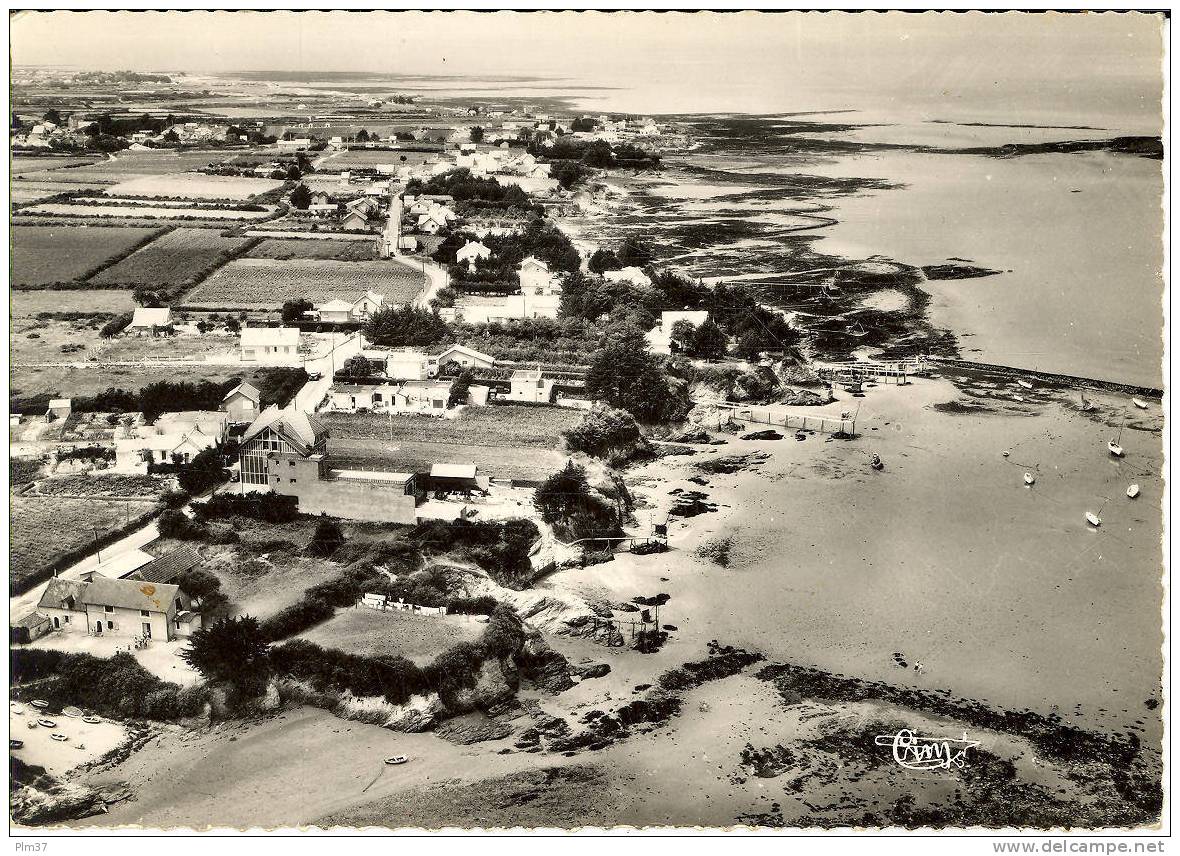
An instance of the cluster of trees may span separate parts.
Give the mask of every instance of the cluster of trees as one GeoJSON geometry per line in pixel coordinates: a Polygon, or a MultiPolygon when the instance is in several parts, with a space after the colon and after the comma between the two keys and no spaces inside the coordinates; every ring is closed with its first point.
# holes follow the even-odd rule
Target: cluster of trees
{"type": "Polygon", "coordinates": [[[587,481],[584,468],[570,461],[563,469],[550,476],[535,489],[534,505],[545,521],[551,524],[559,535],[571,540],[592,537],[618,537],[621,533],[619,510],[616,505],[592,488],[587,481]]]}
{"type": "Polygon", "coordinates": [[[283,325],[295,325],[305,320],[304,313],[311,312],[314,308],[314,304],[309,300],[305,298],[298,298],[290,300],[284,302],[281,308],[281,319],[283,325]]]}
{"type": "Polygon", "coordinates": [[[226,393],[239,383],[235,380],[218,383],[203,380],[195,383],[180,381],[160,381],[147,385],[137,392],[116,388],[110,388],[93,396],[73,399],[73,410],[80,412],[142,412],[146,421],[153,422],[162,413],[195,410],[217,410],[226,393]]]}
{"type": "Polygon", "coordinates": [[[555,161],[560,160],[576,161],[588,167],[604,169],[617,168],[658,168],[660,164],[660,156],[646,151],[627,143],[609,143],[604,140],[585,141],[562,136],[553,140],[552,145],[543,147],[535,137],[528,147],[529,152],[535,156],[555,161]]]}
{"type": "Polygon", "coordinates": [[[683,417],[689,406],[686,384],[668,376],[664,370],[663,360],[648,352],[645,337],[639,329],[625,325],[614,330],[607,343],[592,359],[586,380],[586,389],[591,397],[628,412],[642,422],[661,422],[683,417]]]}
{"type": "Polygon", "coordinates": [[[592,273],[601,274],[610,270],[617,270],[628,267],[646,268],[653,263],[655,256],[654,252],[649,245],[633,237],[626,238],[617,251],[611,249],[601,248],[595,251],[588,261],[588,268],[592,273]]]}
{"type": "Polygon", "coordinates": [[[446,323],[434,312],[408,305],[401,306],[385,306],[371,316],[364,326],[364,336],[372,344],[390,347],[423,347],[446,341],[450,338],[451,332],[446,323]]]}
{"type": "Polygon", "coordinates": [[[536,361],[571,364],[587,364],[593,355],[606,342],[607,327],[576,317],[554,319],[542,318],[523,319],[507,323],[501,322],[456,325],[455,334],[458,339],[498,359],[523,362],[536,361]]]}
{"type": "Polygon", "coordinates": [[[634,418],[629,413],[604,406],[587,413],[582,422],[562,433],[568,449],[604,459],[630,458],[638,451],[647,449],[648,444],[634,418]]]}
{"type": "Polygon", "coordinates": [[[458,168],[424,180],[415,178],[407,183],[405,192],[412,195],[428,194],[433,195],[451,195],[457,202],[482,203],[486,207],[531,209],[533,205],[527,193],[515,185],[502,186],[495,179],[474,177],[468,168],[458,168]]]}
{"type": "Polygon", "coordinates": [[[464,521],[426,521],[417,525],[407,536],[423,555],[440,554],[458,551],[486,571],[494,579],[504,585],[517,585],[527,580],[531,570],[529,555],[532,546],[541,535],[533,521],[525,519],[513,519],[505,521],[464,521]]]}
{"type": "Polygon", "coordinates": [[[200,715],[209,697],[208,689],[201,686],[182,688],[175,684],[163,681],[143,668],[131,653],[121,652],[109,658],[100,658],[87,654],[21,647],[10,651],[11,683],[15,685],[36,682],[36,695],[56,707],[79,706],[113,718],[172,720],[200,715]]]}
{"type": "Polygon", "coordinates": [[[696,327],[689,321],[683,319],[675,322],[670,333],[671,345],[679,351],[693,357],[709,359],[720,359],[727,354],[729,339],[717,324],[708,319],[696,327]]]}
{"type": "Polygon", "coordinates": [[[178,586],[193,599],[195,608],[206,618],[224,609],[228,604],[228,596],[222,591],[220,579],[215,575],[198,567],[184,572],[177,579],[178,586]]]}
{"type": "Polygon", "coordinates": [[[298,517],[298,501],[296,497],[269,493],[259,493],[248,495],[241,495],[229,493],[219,493],[204,502],[193,503],[192,510],[198,522],[235,517],[245,517],[275,524],[291,522],[298,517]]]}

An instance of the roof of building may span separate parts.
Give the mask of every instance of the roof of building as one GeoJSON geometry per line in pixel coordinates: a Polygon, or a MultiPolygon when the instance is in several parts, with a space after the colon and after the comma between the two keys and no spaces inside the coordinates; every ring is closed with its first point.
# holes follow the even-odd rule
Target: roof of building
{"type": "Polygon", "coordinates": [[[244,433],[240,442],[243,446],[268,427],[277,432],[302,454],[309,454],[320,442],[328,437],[328,431],[325,425],[317,418],[301,411],[291,410],[280,410],[277,406],[273,405],[260,414],[244,433]]]}
{"type": "Polygon", "coordinates": [[[67,409],[72,408],[72,399],[68,398],[60,398],[56,399],[51,399],[48,405],[48,409],[60,409],[65,408],[67,409]]]}
{"type": "Polygon", "coordinates": [[[623,268],[618,270],[604,271],[603,278],[610,282],[629,281],[636,284],[650,284],[650,278],[645,274],[641,268],[633,266],[623,268]]]}
{"type": "Polygon", "coordinates": [[[381,481],[403,484],[410,482],[414,477],[414,473],[409,473],[367,470],[333,470],[330,475],[335,478],[358,480],[381,481]]]}
{"type": "Polygon", "coordinates": [[[433,478],[460,478],[473,479],[476,477],[477,465],[473,464],[433,464],[429,475],[433,478]]]}
{"type": "Polygon", "coordinates": [[[145,308],[141,307],[134,310],[132,322],[127,326],[131,328],[161,326],[166,326],[171,323],[171,311],[169,307],[157,308],[145,308]]]}
{"type": "Polygon", "coordinates": [[[495,360],[492,356],[461,344],[454,344],[441,351],[438,358],[441,363],[443,357],[454,352],[458,352],[474,358],[480,359],[494,364],[495,360]]]}
{"type": "Polygon", "coordinates": [[[278,346],[297,347],[299,340],[299,328],[287,327],[244,327],[241,331],[241,343],[243,347],[278,346]]]}
{"type": "Polygon", "coordinates": [[[48,616],[42,613],[36,611],[32,611],[13,622],[11,626],[31,629],[43,624],[50,620],[48,616]]]}
{"type": "Polygon", "coordinates": [[[176,598],[179,588],[175,585],[153,583],[141,580],[117,579],[95,576],[86,589],[82,599],[85,604],[162,612],[166,611],[170,603],[176,598]]]}
{"type": "Polygon", "coordinates": [[[547,272],[550,270],[548,265],[544,262],[532,256],[528,256],[520,264],[521,271],[527,267],[545,271],[547,272]]]}
{"type": "Polygon", "coordinates": [[[317,310],[321,312],[327,311],[332,312],[338,312],[342,311],[347,312],[353,308],[354,304],[338,298],[318,306],[317,310]]]}
{"type": "Polygon", "coordinates": [[[488,247],[477,241],[468,241],[456,254],[456,258],[460,255],[469,255],[473,254],[482,255],[490,255],[491,251],[488,247]]]}
{"type": "Polygon", "coordinates": [[[537,381],[541,379],[543,375],[543,371],[539,369],[520,369],[514,371],[512,375],[511,380],[537,381]]]}
{"type": "Polygon", "coordinates": [[[88,583],[80,580],[53,578],[49,582],[38,603],[37,608],[72,609],[79,609],[87,587],[88,583]]]}
{"type": "Polygon", "coordinates": [[[192,545],[184,545],[140,568],[135,574],[138,579],[151,583],[171,583],[181,574],[198,566],[204,561],[201,555],[192,545]]]}
{"type": "Polygon", "coordinates": [[[254,401],[260,401],[261,397],[261,393],[258,389],[248,382],[243,382],[231,390],[223,397],[223,402],[236,394],[240,394],[254,401]]]}

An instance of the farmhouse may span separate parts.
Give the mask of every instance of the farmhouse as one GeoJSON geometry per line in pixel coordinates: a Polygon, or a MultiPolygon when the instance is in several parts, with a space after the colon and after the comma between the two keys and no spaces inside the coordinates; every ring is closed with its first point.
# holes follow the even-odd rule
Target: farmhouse
{"type": "Polygon", "coordinates": [[[545,295],[523,293],[502,297],[481,297],[465,296],[458,300],[453,308],[455,319],[473,324],[477,323],[502,322],[530,318],[558,318],[560,302],[560,295],[556,293],[545,295]]]}
{"type": "Polygon", "coordinates": [[[98,635],[141,636],[149,639],[170,640],[179,635],[188,635],[200,625],[200,618],[190,612],[188,598],[177,586],[133,580],[120,580],[95,576],[82,592],[81,601],[86,611],[88,632],[98,635]],[[184,621],[178,620],[178,613],[189,613],[184,621]]]}
{"type": "Polygon", "coordinates": [[[519,269],[520,288],[523,294],[542,295],[561,294],[561,287],[559,281],[551,272],[547,263],[530,256],[521,262],[519,269]]]}
{"type": "Polygon", "coordinates": [[[159,328],[168,328],[171,324],[171,310],[167,308],[141,308],[134,309],[132,321],[126,329],[128,333],[139,335],[146,333],[151,334],[159,328]]]}
{"type": "Polygon", "coordinates": [[[246,362],[254,362],[269,365],[298,365],[300,361],[298,353],[299,333],[298,328],[286,328],[246,327],[241,330],[241,361],[246,362]]]}
{"type": "Polygon", "coordinates": [[[162,584],[172,584],[184,573],[200,566],[203,562],[203,558],[196,548],[189,545],[184,545],[168,553],[135,570],[126,577],[144,582],[162,584]]]}
{"type": "Polygon", "coordinates": [[[80,580],[56,578],[50,580],[37,605],[37,610],[51,619],[53,629],[59,629],[66,626],[86,627],[86,614],[82,598],[88,583],[80,580]]]}
{"type": "Polygon", "coordinates": [[[161,415],[153,426],[143,426],[137,429],[136,436],[115,440],[116,469],[126,472],[146,472],[148,464],[188,463],[205,449],[214,448],[226,438],[229,418],[228,413],[194,411],[161,415]]]}
{"type": "Polygon", "coordinates": [[[553,379],[545,377],[540,368],[517,370],[513,372],[510,383],[511,387],[507,396],[507,400],[539,403],[551,403],[553,398],[553,387],[555,383],[553,379]]]}
{"type": "Polygon", "coordinates": [[[362,214],[356,211],[350,211],[341,222],[342,229],[346,231],[365,231],[368,227],[368,222],[366,217],[362,214]]]}
{"type": "Polygon", "coordinates": [[[49,617],[41,612],[33,611],[10,624],[10,643],[27,644],[49,633],[54,629],[49,617]]]}
{"type": "Polygon", "coordinates": [[[260,411],[261,394],[251,383],[243,382],[226,394],[221,403],[220,409],[227,414],[230,421],[236,423],[252,423],[260,411]]]}
{"type": "Polygon", "coordinates": [[[242,437],[240,452],[242,489],[268,490],[277,494],[297,497],[300,513],[321,514],[358,520],[412,524],[417,522],[416,507],[425,494],[414,474],[331,469],[327,455],[328,430],[317,418],[298,411],[284,411],[272,406],[262,413],[242,437]]]}

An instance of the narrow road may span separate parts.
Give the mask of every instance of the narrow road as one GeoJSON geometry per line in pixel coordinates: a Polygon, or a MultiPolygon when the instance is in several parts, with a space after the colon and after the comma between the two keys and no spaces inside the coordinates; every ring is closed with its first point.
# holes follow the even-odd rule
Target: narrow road
{"type": "Polygon", "coordinates": [[[331,387],[334,371],[340,368],[347,359],[360,353],[363,348],[363,335],[358,332],[345,337],[337,334],[327,334],[326,349],[320,355],[305,360],[304,367],[309,374],[318,372],[321,377],[308,381],[300,390],[288,405],[288,409],[314,413],[331,387]]]}
{"type": "Polygon", "coordinates": [[[447,286],[449,280],[449,276],[446,270],[433,262],[423,258],[415,260],[401,259],[404,264],[421,269],[427,278],[427,282],[422,292],[414,299],[413,306],[422,309],[429,309],[431,300],[435,297],[438,291],[447,286]]]}

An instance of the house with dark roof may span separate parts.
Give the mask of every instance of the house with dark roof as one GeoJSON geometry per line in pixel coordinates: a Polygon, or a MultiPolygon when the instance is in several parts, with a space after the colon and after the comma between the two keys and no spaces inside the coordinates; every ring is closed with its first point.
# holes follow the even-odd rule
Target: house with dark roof
{"type": "Polygon", "coordinates": [[[204,559],[196,548],[186,544],[140,567],[127,576],[127,578],[161,584],[173,584],[184,573],[200,566],[204,559]]]}
{"type": "Polygon", "coordinates": [[[111,635],[143,638],[166,641],[191,632],[193,622],[177,622],[177,613],[189,611],[190,604],[186,595],[175,585],[161,584],[129,579],[112,579],[95,575],[85,589],[81,597],[86,611],[88,632],[96,636],[111,635]]]}
{"type": "Polygon", "coordinates": [[[227,414],[230,421],[236,423],[250,423],[254,421],[260,412],[261,392],[249,382],[243,382],[227,393],[220,404],[219,409],[227,414]]]}
{"type": "Polygon", "coordinates": [[[82,598],[88,583],[80,580],[52,578],[46,587],[37,606],[37,610],[50,618],[53,629],[74,626],[81,628],[86,627],[86,612],[82,598]]]}

